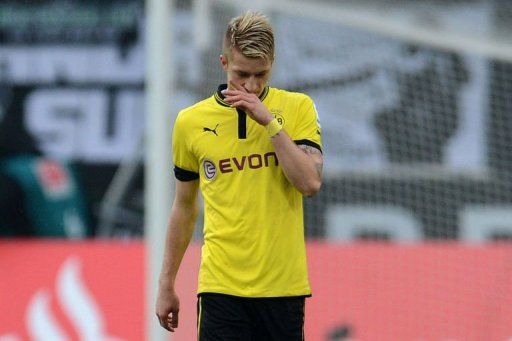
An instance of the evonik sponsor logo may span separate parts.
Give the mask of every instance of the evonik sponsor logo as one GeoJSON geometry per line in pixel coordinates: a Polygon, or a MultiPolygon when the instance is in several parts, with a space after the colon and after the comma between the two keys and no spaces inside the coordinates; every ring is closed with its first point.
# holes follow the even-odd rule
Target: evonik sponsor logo
{"type": "Polygon", "coordinates": [[[260,154],[256,153],[239,157],[233,157],[220,159],[217,164],[209,159],[205,159],[203,162],[203,170],[206,180],[211,181],[217,176],[218,172],[223,173],[229,173],[237,171],[242,171],[250,169],[253,170],[275,166],[276,168],[279,164],[277,156],[274,152],[268,152],[264,154],[260,154]]]}
{"type": "Polygon", "coordinates": [[[278,162],[277,155],[273,152],[268,152],[264,154],[258,154],[256,153],[245,156],[239,157],[232,157],[219,160],[219,171],[222,173],[228,173],[236,171],[243,171],[247,169],[258,169],[266,167],[278,166],[278,162]]]}
{"type": "Polygon", "coordinates": [[[210,181],[214,179],[217,173],[217,170],[215,165],[216,164],[211,161],[207,159],[206,158],[203,162],[203,167],[205,178],[210,181]]]}

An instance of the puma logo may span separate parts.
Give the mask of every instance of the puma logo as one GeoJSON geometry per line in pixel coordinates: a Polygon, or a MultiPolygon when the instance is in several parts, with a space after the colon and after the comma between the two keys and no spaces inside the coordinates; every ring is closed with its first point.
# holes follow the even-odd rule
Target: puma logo
{"type": "Polygon", "coordinates": [[[220,124],[217,124],[214,129],[209,128],[207,127],[203,127],[203,132],[211,132],[217,136],[218,136],[217,131],[216,131],[219,125],[220,124]]]}

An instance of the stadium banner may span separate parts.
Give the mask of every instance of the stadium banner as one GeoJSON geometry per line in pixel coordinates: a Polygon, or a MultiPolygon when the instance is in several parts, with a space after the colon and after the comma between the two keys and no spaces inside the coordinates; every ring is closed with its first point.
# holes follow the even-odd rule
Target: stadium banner
{"type": "Polygon", "coordinates": [[[144,281],[143,248],[140,242],[121,242],[93,241],[77,242],[50,240],[27,241],[21,240],[9,241],[0,241],[0,267],[1,271],[0,292],[0,340],[18,341],[29,340],[144,340],[144,281]]]}
{"type": "MultiPolygon", "coordinates": [[[[313,293],[306,306],[306,340],[506,340],[512,338],[512,278],[509,274],[512,246],[498,243],[478,246],[458,243],[404,244],[374,243],[338,243],[308,242],[310,276],[313,293]]],[[[0,285],[0,340],[67,340],[72,339],[95,340],[144,340],[144,247],[142,242],[112,241],[67,242],[63,241],[17,241],[0,241],[0,267],[2,274],[0,285]]],[[[194,243],[186,254],[180,271],[177,290],[181,298],[180,325],[173,340],[195,340],[196,307],[196,278],[199,264],[200,244],[194,243]]]]}

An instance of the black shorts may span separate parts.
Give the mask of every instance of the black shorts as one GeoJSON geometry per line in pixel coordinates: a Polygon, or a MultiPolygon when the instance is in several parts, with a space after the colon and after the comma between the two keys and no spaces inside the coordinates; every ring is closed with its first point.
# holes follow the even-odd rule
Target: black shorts
{"type": "Polygon", "coordinates": [[[205,341],[249,341],[254,340],[299,341],[304,340],[304,319],[305,297],[251,298],[246,298],[220,294],[201,294],[198,299],[197,309],[198,317],[198,341],[205,341]]]}

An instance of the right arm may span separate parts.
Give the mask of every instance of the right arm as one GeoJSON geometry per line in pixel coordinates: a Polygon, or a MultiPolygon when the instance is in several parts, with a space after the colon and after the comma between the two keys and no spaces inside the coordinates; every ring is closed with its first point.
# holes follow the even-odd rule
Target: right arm
{"type": "Polygon", "coordinates": [[[162,327],[172,332],[178,327],[179,299],[175,291],[175,280],[181,262],[192,236],[196,219],[198,212],[198,205],[197,201],[199,180],[187,181],[185,182],[177,180],[176,183],[174,202],[172,208],[166,237],[163,261],[162,267],[159,279],[159,285],[156,306],[156,314],[162,327]]]}

